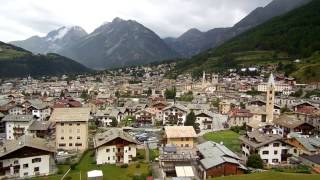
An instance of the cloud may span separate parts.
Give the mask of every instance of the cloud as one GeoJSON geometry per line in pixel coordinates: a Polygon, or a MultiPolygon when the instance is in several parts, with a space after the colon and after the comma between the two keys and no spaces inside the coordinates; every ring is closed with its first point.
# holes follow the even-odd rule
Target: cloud
{"type": "Polygon", "coordinates": [[[137,21],[154,31],[162,37],[177,36],[191,28],[197,28],[204,31],[217,27],[226,27],[231,26],[240,20],[257,7],[264,6],[272,0],[133,0],[40,0],[1,0],[0,13],[0,41],[9,41],[27,38],[34,35],[38,35],[43,36],[50,31],[58,28],[64,25],[78,25],[84,28],[89,33],[106,21],[112,21],[113,18],[118,17],[125,19],[132,19],[137,21]]]}

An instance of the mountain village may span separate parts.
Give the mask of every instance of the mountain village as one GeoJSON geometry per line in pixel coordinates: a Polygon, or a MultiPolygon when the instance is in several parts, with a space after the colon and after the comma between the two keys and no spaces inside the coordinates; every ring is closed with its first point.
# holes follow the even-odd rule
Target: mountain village
{"type": "Polygon", "coordinates": [[[152,66],[142,66],[118,69],[95,75],[62,76],[44,77],[36,79],[31,77],[2,80],[0,88],[0,126],[1,136],[0,159],[0,173],[3,178],[23,178],[82,179],[102,179],[109,176],[112,171],[135,169],[130,176],[140,179],[209,179],[213,177],[244,174],[251,171],[263,171],[274,168],[291,169],[302,167],[306,170],[320,173],[320,138],[318,137],[320,128],[320,101],[319,84],[297,84],[294,78],[289,78],[281,74],[274,74],[270,72],[259,72],[257,76],[242,76],[232,70],[223,75],[203,72],[202,78],[194,79],[188,74],[178,76],[176,80],[167,79],[164,74],[175,65],[170,63],[152,66]],[[79,170],[82,166],[87,168],[79,170]]]}

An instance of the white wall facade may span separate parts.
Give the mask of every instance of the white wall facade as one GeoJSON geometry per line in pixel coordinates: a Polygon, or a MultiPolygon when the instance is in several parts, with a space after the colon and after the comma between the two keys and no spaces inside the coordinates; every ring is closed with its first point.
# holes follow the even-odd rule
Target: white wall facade
{"type": "Polygon", "coordinates": [[[31,123],[29,122],[15,122],[7,121],[5,124],[6,135],[6,139],[9,140],[13,140],[15,139],[14,134],[14,130],[12,130],[16,127],[24,128],[24,134],[26,134],[29,132],[27,131],[31,123]]]}
{"type": "MultiPolygon", "coordinates": [[[[97,148],[96,151],[96,162],[98,165],[101,164],[113,164],[117,163],[117,155],[118,149],[115,145],[113,146],[102,146],[97,148]]],[[[121,163],[128,164],[131,160],[132,162],[132,158],[136,157],[136,145],[134,144],[126,146],[125,145],[122,149],[121,147],[121,152],[123,152],[123,158],[120,159],[124,162],[121,163]]]]}
{"type": "Polygon", "coordinates": [[[5,172],[5,176],[12,177],[20,177],[20,178],[32,176],[40,176],[49,175],[50,171],[50,155],[40,155],[42,156],[37,156],[22,158],[17,158],[7,159],[2,161],[3,165],[3,167],[7,167],[11,165],[13,166],[20,165],[20,169],[15,171],[13,167],[9,167],[11,169],[5,172]],[[40,162],[32,162],[34,161],[32,160],[37,158],[41,158],[40,162]],[[35,168],[38,168],[38,171],[35,171],[35,168]]]}

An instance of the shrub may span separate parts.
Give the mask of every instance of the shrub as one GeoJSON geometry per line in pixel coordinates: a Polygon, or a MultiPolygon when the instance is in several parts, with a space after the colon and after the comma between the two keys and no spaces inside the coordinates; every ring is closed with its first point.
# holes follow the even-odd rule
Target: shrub
{"type": "Polygon", "coordinates": [[[249,167],[262,169],[263,167],[263,161],[260,156],[259,154],[254,154],[250,155],[247,162],[247,166],[249,167]]]}
{"type": "Polygon", "coordinates": [[[140,168],[141,166],[142,165],[138,164],[137,163],[136,168],[140,168]]]}
{"type": "Polygon", "coordinates": [[[123,164],[119,167],[124,168],[128,168],[128,164],[123,164]]]}

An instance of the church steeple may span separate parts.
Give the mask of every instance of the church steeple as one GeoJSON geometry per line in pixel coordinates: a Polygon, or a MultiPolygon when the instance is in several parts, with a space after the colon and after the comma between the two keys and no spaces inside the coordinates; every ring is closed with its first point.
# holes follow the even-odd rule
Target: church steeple
{"type": "Polygon", "coordinates": [[[274,109],[275,93],[275,82],[273,74],[271,73],[268,81],[267,88],[266,111],[266,118],[267,122],[273,122],[274,116],[273,118],[274,109]]]}

